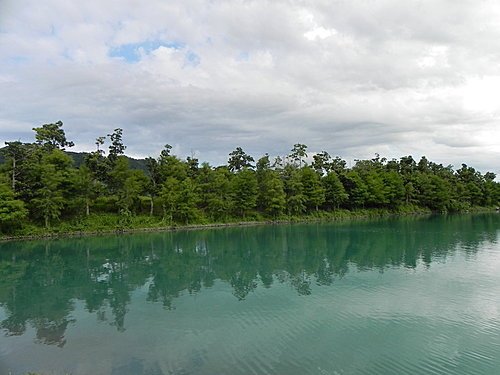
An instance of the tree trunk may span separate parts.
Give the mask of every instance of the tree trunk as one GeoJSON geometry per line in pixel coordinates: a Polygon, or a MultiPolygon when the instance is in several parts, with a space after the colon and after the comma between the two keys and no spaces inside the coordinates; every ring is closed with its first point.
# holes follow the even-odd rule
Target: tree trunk
{"type": "Polygon", "coordinates": [[[15,157],[11,160],[13,160],[12,173],[12,191],[15,192],[15,186],[16,182],[15,178],[16,170],[16,161],[15,157]]]}
{"type": "Polygon", "coordinates": [[[150,207],[150,216],[153,216],[154,211],[154,207],[153,196],[151,196],[150,207]]]}
{"type": "Polygon", "coordinates": [[[90,212],[89,204],[89,200],[87,197],[86,202],[86,216],[89,216],[90,212]]]}

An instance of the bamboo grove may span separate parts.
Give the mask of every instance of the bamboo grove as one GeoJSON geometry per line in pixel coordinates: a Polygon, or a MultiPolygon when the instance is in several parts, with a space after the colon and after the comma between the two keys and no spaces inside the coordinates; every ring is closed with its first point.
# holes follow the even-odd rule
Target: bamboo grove
{"type": "Polygon", "coordinates": [[[193,157],[182,160],[171,152],[172,147],[168,143],[157,157],[147,157],[143,169],[132,169],[126,156],[120,127],[107,136],[96,138],[96,150],[86,154],[84,162],[77,166],[65,149],[73,146],[73,142],[68,141],[60,121],[34,128],[35,139],[34,143],[10,142],[1,150],[4,162],[0,166],[0,233],[17,233],[28,228],[53,228],[68,222],[75,228],[100,217],[114,218],[107,225],[132,225],[133,219],[140,218],[139,225],[175,225],[252,220],[271,220],[297,218],[312,215],[324,215],[341,210],[378,209],[397,212],[411,212],[423,209],[442,212],[460,212],[476,207],[496,207],[500,199],[500,184],[495,181],[495,174],[490,172],[484,174],[465,164],[458,169],[429,161],[424,155],[417,161],[410,156],[389,160],[376,155],[372,160],[357,160],[351,168],[339,157],[332,157],[325,151],[311,155],[304,144],[296,143],[287,156],[271,158],[268,153],[256,160],[239,147],[229,154],[227,164],[214,167],[193,157]]]}

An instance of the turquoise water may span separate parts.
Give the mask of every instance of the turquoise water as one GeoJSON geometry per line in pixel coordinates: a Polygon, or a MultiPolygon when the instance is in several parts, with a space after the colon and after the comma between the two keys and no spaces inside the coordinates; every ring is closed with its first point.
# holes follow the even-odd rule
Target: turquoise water
{"type": "Polygon", "coordinates": [[[0,374],[23,374],[29,371],[55,374],[337,374],[500,374],[500,214],[390,219],[360,222],[263,226],[179,232],[5,243],[0,247],[0,374]]]}

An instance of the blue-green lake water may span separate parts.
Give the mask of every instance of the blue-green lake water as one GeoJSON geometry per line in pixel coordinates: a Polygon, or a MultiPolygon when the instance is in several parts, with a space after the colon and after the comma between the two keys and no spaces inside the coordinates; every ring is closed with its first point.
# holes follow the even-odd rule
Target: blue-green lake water
{"type": "Polygon", "coordinates": [[[286,375],[327,374],[500,374],[500,214],[480,214],[474,215],[417,217],[355,222],[260,226],[42,241],[8,242],[0,244],[0,374],[18,375],[33,371],[45,374],[147,374],[151,375],[226,374],[281,374],[286,375]]]}

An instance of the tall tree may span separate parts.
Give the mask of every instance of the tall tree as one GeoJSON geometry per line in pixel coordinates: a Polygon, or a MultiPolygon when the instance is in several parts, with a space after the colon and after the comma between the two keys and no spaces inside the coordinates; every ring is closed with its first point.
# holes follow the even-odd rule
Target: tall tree
{"type": "Polygon", "coordinates": [[[322,181],[325,191],[325,203],[328,208],[332,208],[337,209],[343,204],[348,201],[349,197],[336,172],[332,171],[322,179],[322,181]]]}
{"type": "Polygon", "coordinates": [[[245,168],[253,168],[252,164],[254,161],[253,157],[245,153],[241,147],[237,147],[236,149],[229,154],[228,167],[231,172],[236,172],[240,171],[245,168]]]}
{"type": "Polygon", "coordinates": [[[257,201],[259,209],[274,218],[280,215],[284,210],[286,206],[286,195],[285,195],[283,183],[278,173],[270,168],[269,154],[266,154],[258,160],[256,167],[257,178],[259,191],[257,201]]]}
{"type": "Polygon", "coordinates": [[[246,168],[236,174],[231,181],[231,195],[234,212],[241,217],[245,218],[249,211],[256,208],[258,187],[257,186],[257,180],[255,172],[246,168]]]}
{"type": "Polygon", "coordinates": [[[113,133],[107,135],[110,139],[111,143],[109,147],[108,159],[112,167],[113,168],[119,156],[124,154],[126,147],[123,142],[123,130],[120,128],[116,128],[113,133]]]}
{"type": "Polygon", "coordinates": [[[15,194],[7,183],[0,181],[0,233],[8,233],[21,225],[28,215],[28,211],[25,207],[24,202],[15,198],[15,194]]]}
{"type": "Polygon", "coordinates": [[[322,186],[319,174],[311,168],[306,166],[301,171],[301,179],[305,201],[306,208],[309,210],[315,209],[317,211],[319,210],[319,206],[322,205],[325,200],[325,191],[323,186],[322,186]]]}
{"type": "Polygon", "coordinates": [[[367,199],[368,193],[366,185],[363,180],[360,176],[357,171],[351,170],[341,176],[342,183],[346,190],[349,196],[349,202],[351,207],[355,208],[364,207],[367,199]]]}
{"type": "Polygon", "coordinates": [[[305,158],[307,157],[307,145],[298,143],[293,145],[295,146],[292,148],[291,153],[288,157],[297,165],[298,163],[298,167],[301,168],[305,158]]]}
{"type": "Polygon", "coordinates": [[[313,161],[312,166],[315,171],[321,176],[325,173],[327,173],[330,171],[331,165],[330,166],[331,156],[325,151],[321,151],[323,152],[318,153],[313,156],[313,161]]]}
{"type": "Polygon", "coordinates": [[[25,157],[26,153],[26,147],[19,141],[12,142],[5,142],[6,146],[5,148],[1,150],[2,152],[10,163],[11,171],[10,176],[11,174],[11,187],[13,192],[17,191],[16,190],[16,181],[19,173],[18,168],[18,164],[20,164],[25,157]]]}
{"type": "Polygon", "coordinates": [[[284,180],[284,184],[286,196],[286,201],[287,211],[289,215],[299,215],[303,213],[306,209],[306,198],[304,194],[304,189],[300,172],[301,171],[292,166],[287,165],[284,170],[283,176],[284,180]]]}
{"type": "Polygon", "coordinates": [[[226,219],[231,206],[230,181],[231,174],[226,167],[222,167],[215,169],[211,168],[208,163],[204,163],[200,169],[200,172],[197,179],[200,190],[200,201],[201,207],[209,218],[216,221],[226,219]]]}
{"type": "Polygon", "coordinates": [[[50,151],[56,148],[63,150],[67,147],[75,146],[73,142],[67,140],[64,130],[62,128],[63,124],[62,121],[58,121],[55,123],[45,124],[40,127],[33,128],[36,134],[35,137],[36,143],[43,147],[48,151],[50,151]]]}

